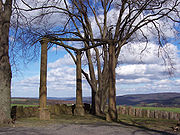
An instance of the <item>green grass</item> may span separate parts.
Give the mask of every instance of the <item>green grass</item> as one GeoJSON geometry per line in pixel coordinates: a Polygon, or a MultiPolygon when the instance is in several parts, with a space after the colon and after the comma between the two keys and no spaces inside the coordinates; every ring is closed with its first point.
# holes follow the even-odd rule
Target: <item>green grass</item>
{"type": "MultiPolygon", "coordinates": [[[[136,126],[141,127],[147,128],[149,129],[153,129],[161,131],[172,131],[172,128],[171,127],[175,126],[177,123],[177,121],[173,120],[160,119],[146,118],[140,118],[132,116],[124,115],[120,114],[118,117],[120,122],[122,123],[126,123],[127,124],[136,126]]],[[[178,132],[180,132],[179,130],[178,132]]]]}
{"type": "MultiPolygon", "coordinates": [[[[106,119],[102,117],[98,117],[88,114],[84,115],[86,116],[81,116],[63,115],[63,114],[59,116],[51,116],[51,119],[42,121],[35,117],[27,118],[21,118],[16,121],[16,127],[47,127],[48,125],[65,124],[93,124],[106,123],[108,122],[104,120],[106,119]]],[[[173,120],[156,119],[148,118],[140,118],[124,115],[119,115],[118,118],[118,122],[116,123],[120,123],[125,125],[141,127],[142,128],[154,129],[160,131],[165,131],[172,132],[172,131],[171,127],[175,126],[177,123],[177,121],[173,120]]],[[[179,134],[179,131],[178,132],[179,134]]]]}
{"type": "MultiPolygon", "coordinates": [[[[88,114],[84,115],[86,116],[82,116],[64,115],[63,114],[59,116],[51,116],[51,119],[46,121],[39,120],[39,119],[35,117],[27,118],[21,118],[17,119],[16,123],[16,127],[47,127],[48,125],[63,124],[69,123],[70,124],[88,124],[97,123],[95,124],[102,123],[108,123],[105,121],[105,117],[98,117],[88,114]]],[[[139,118],[132,116],[124,115],[120,114],[118,117],[118,123],[119,123],[132,126],[136,126],[144,128],[153,129],[163,131],[173,132],[172,131],[171,127],[175,126],[177,123],[177,121],[173,120],[158,119],[146,118],[139,118]]],[[[155,107],[146,107],[146,109],[152,108],[156,110],[158,109],[155,107]]],[[[24,104],[12,104],[12,106],[15,105],[21,105],[21,106],[24,104]]],[[[33,106],[31,105],[24,105],[25,106],[33,106]]],[[[165,108],[166,110],[167,112],[167,108],[165,108]]],[[[174,109],[176,108],[172,108],[170,109],[174,109]]],[[[180,133],[180,131],[177,132],[180,133]]],[[[143,109],[145,108],[144,106],[143,109]]],[[[139,106],[138,108],[140,108],[139,106]]],[[[1,124],[0,126],[1,128],[1,124]]]]}
{"type": "Polygon", "coordinates": [[[136,106],[135,108],[139,108],[147,110],[154,110],[152,111],[157,110],[162,111],[173,112],[180,113],[180,108],[170,107],[140,107],[136,106]]]}
{"type": "Polygon", "coordinates": [[[107,122],[103,119],[89,114],[87,114],[84,116],[77,116],[61,114],[60,116],[51,116],[51,119],[49,120],[38,120],[40,119],[35,117],[25,118],[21,118],[17,119],[16,123],[16,127],[47,127],[48,125],[63,124],[88,124],[97,123],[95,124],[100,123],[105,123],[107,122]]]}
{"type": "Polygon", "coordinates": [[[35,107],[40,105],[32,105],[20,104],[11,104],[11,108],[13,106],[17,106],[30,107],[35,107]]]}

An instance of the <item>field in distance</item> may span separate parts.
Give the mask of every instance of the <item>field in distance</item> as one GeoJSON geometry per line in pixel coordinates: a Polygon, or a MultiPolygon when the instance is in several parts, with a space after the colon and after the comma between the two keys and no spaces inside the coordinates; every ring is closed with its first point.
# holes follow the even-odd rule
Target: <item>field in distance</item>
{"type": "MultiPolygon", "coordinates": [[[[149,107],[179,107],[180,109],[180,93],[153,93],[149,94],[137,94],[129,95],[117,96],[116,99],[116,104],[119,105],[125,105],[149,107]]],[[[75,97],[62,98],[54,97],[48,97],[48,99],[47,103],[50,104],[74,104],[76,99],[75,97]]],[[[37,105],[39,101],[38,102],[38,98],[19,98],[13,97],[12,99],[12,103],[15,104],[28,104],[37,105]]],[[[91,97],[83,97],[83,102],[87,103],[91,103],[91,97]]]]}
{"type": "MultiPolygon", "coordinates": [[[[39,99],[37,98],[24,98],[14,97],[11,99],[11,103],[13,106],[16,105],[31,106],[38,106],[39,104],[39,99]]],[[[47,101],[47,105],[58,104],[75,104],[75,101],[70,101],[55,99],[48,99],[47,101]]]]}

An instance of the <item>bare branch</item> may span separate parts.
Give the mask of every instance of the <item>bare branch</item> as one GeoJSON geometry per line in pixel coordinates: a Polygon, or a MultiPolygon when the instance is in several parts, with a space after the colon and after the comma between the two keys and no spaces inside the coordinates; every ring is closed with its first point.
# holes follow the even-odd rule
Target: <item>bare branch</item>
{"type": "Polygon", "coordinates": [[[70,49],[74,51],[78,51],[79,50],[75,48],[70,46],[66,45],[62,42],[61,43],[53,41],[50,41],[50,43],[56,44],[65,48],[66,48],[70,49]]]}

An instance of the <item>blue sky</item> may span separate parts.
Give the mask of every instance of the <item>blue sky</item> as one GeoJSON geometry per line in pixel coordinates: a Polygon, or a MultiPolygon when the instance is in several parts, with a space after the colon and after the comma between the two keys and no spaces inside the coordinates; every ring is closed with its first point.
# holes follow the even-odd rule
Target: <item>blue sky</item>
{"type": "MultiPolygon", "coordinates": [[[[168,24],[173,25],[171,22],[164,22],[160,21],[157,23],[162,24],[160,29],[164,30],[164,36],[172,40],[163,47],[168,53],[174,64],[174,68],[175,68],[173,76],[168,75],[168,66],[165,66],[162,58],[165,54],[162,52],[159,58],[158,55],[158,50],[159,46],[155,43],[154,39],[157,35],[153,33],[145,27],[141,29],[147,37],[148,37],[150,41],[145,51],[142,54],[141,52],[144,48],[146,44],[143,42],[138,42],[130,43],[122,48],[121,53],[118,59],[120,64],[116,68],[116,90],[117,95],[132,94],[166,92],[179,92],[180,88],[180,49],[179,40],[174,41],[174,33],[175,29],[171,29],[168,24]]],[[[48,51],[48,95],[48,96],[53,97],[74,97],[76,88],[75,87],[76,80],[75,75],[75,67],[74,63],[69,55],[61,48],[56,48],[55,46],[48,51]]],[[[40,55],[38,60],[29,63],[25,65],[22,63],[23,59],[19,59],[19,64],[18,68],[20,71],[13,73],[12,86],[12,97],[39,97],[39,87],[40,65],[40,55]]],[[[51,23],[65,24],[66,17],[60,15],[56,16],[52,15],[47,19],[52,21],[51,23]]],[[[111,9],[108,14],[109,18],[108,22],[110,27],[110,25],[117,21],[117,9],[111,9]]],[[[83,96],[91,96],[91,89],[86,81],[83,76],[83,96]]],[[[98,28],[93,17],[91,19],[92,29],[95,35],[98,37],[98,28]]],[[[39,15],[37,11],[33,12],[33,16],[39,15]]],[[[87,67],[82,67],[87,71],[87,67]]],[[[103,19],[101,15],[99,18],[103,19]]],[[[44,24],[40,24],[41,27],[44,24]]]]}
{"type": "MultiPolygon", "coordinates": [[[[180,57],[178,54],[176,57],[176,62],[175,66],[176,70],[175,69],[173,77],[168,74],[164,73],[168,69],[164,65],[160,65],[163,59],[156,57],[156,53],[155,49],[158,45],[149,44],[151,50],[147,50],[147,52],[143,52],[146,54],[148,51],[148,55],[143,60],[144,62],[139,64],[139,54],[137,46],[134,48],[132,47],[136,53],[129,52],[128,47],[123,49],[119,59],[120,61],[126,61],[126,63],[118,65],[116,69],[116,83],[117,95],[132,94],[146,93],[169,92],[179,92],[180,86],[180,57]],[[130,55],[124,60],[124,55],[126,56],[130,55]],[[153,53],[155,50],[155,56],[153,53]]],[[[57,49],[53,48],[48,51],[48,96],[53,97],[75,97],[75,67],[73,62],[70,56],[62,49],[57,49]]],[[[39,87],[40,63],[40,56],[39,61],[31,62],[27,65],[23,65],[19,68],[23,69],[20,74],[14,74],[12,81],[12,96],[19,97],[38,97],[39,87]]],[[[91,90],[88,84],[83,77],[83,96],[91,96],[91,90]]],[[[173,52],[177,54],[180,50],[177,45],[170,44],[170,48],[174,48],[173,52]]]]}

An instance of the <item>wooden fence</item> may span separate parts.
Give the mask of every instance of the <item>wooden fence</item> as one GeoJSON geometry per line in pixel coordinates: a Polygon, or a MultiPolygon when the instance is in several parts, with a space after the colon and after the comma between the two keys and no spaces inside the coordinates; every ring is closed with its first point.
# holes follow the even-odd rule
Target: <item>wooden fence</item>
{"type": "Polygon", "coordinates": [[[175,120],[179,120],[180,118],[180,113],[172,112],[162,111],[156,110],[152,111],[154,110],[148,110],[137,108],[136,108],[129,106],[119,106],[118,108],[118,112],[119,114],[123,114],[137,117],[142,117],[153,118],[162,119],[175,120]]]}

